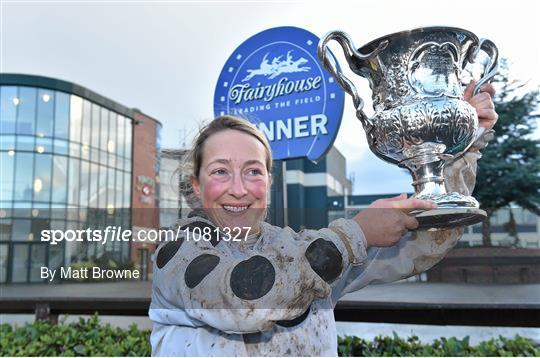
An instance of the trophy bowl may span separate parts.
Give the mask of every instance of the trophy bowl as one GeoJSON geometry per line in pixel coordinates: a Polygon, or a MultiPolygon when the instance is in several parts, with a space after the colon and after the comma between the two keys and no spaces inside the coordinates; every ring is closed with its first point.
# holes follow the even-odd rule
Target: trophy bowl
{"type": "Polygon", "coordinates": [[[383,160],[407,169],[413,177],[414,197],[435,202],[439,208],[425,212],[416,212],[421,229],[441,229],[473,224],[484,220],[486,214],[473,197],[455,192],[447,192],[444,183],[443,171],[445,163],[463,154],[473,144],[478,126],[478,119],[475,109],[463,99],[464,86],[462,82],[463,72],[467,64],[473,63],[481,50],[487,54],[489,61],[480,80],[475,85],[474,94],[497,73],[498,53],[497,47],[489,40],[479,38],[470,31],[452,27],[426,27],[387,35],[370,42],[357,50],[349,36],[344,31],[332,31],[322,38],[318,47],[318,56],[324,66],[345,91],[352,97],[357,116],[362,123],[372,152],[383,160]],[[369,80],[375,114],[370,119],[363,111],[363,101],[352,82],[342,73],[329,54],[328,43],[334,39],[340,44],[348,64],[354,73],[369,80]]]}

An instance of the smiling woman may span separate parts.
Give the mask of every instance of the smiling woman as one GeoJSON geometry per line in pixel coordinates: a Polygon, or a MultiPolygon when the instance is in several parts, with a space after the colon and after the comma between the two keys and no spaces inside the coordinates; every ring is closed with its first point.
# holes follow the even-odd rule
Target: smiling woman
{"type": "Polygon", "coordinates": [[[268,159],[269,151],[266,143],[247,133],[233,129],[226,129],[211,135],[205,143],[197,149],[204,153],[198,157],[201,161],[195,164],[195,168],[199,168],[198,175],[191,178],[194,193],[201,198],[202,204],[212,221],[222,228],[250,227],[255,234],[260,231],[259,225],[264,218],[265,210],[267,203],[267,193],[270,180],[269,167],[266,166],[271,164],[271,159],[268,159]]]}
{"type": "MultiPolygon", "coordinates": [[[[235,117],[221,115],[200,131],[190,155],[187,173],[190,178],[187,198],[193,210],[188,218],[179,220],[173,229],[179,236],[163,243],[158,248],[155,262],[152,299],[149,316],[155,322],[151,337],[153,355],[180,356],[335,356],[337,352],[337,335],[333,309],[338,299],[373,282],[390,282],[422,272],[438,262],[455,244],[462,233],[462,229],[434,232],[419,231],[409,232],[418,226],[416,219],[408,214],[411,210],[433,208],[432,202],[399,196],[395,198],[379,200],[353,218],[334,220],[326,229],[295,232],[291,229],[273,226],[265,222],[268,189],[271,183],[272,156],[267,140],[252,123],[235,117]]],[[[465,175],[473,175],[479,147],[475,146],[463,159],[448,167],[458,180],[465,175]]],[[[455,190],[468,190],[472,188],[460,187],[455,190]]]]}

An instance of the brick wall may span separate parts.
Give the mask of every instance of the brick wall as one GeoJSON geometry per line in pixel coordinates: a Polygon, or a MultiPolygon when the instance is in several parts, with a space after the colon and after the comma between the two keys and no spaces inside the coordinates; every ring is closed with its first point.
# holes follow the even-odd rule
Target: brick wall
{"type": "MultiPolygon", "coordinates": [[[[156,165],[158,157],[156,145],[156,138],[157,126],[161,125],[155,120],[139,112],[135,111],[134,115],[133,138],[133,157],[132,196],[132,227],[139,229],[159,229],[159,216],[157,184],[159,180],[156,171],[156,165]]],[[[139,269],[144,269],[141,267],[141,250],[147,250],[146,264],[148,268],[149,277],[151,277],[152,267],[150,256],[154,252],[157,245],[150,242],[139,242],[133,241],[131,248],[131,259],[139,269]]]]}

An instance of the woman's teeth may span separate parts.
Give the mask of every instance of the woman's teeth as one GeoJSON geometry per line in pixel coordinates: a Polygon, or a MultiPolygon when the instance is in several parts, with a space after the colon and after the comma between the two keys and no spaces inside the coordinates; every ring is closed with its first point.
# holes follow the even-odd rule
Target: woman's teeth
{"type": "Polygon", "coordinates": [[[247,206],[240,206],[242,207],[234,206],[223,206],[224,209],[228,211],[235,212],[241,212],[247,209],[249,207],[247,206]]]}

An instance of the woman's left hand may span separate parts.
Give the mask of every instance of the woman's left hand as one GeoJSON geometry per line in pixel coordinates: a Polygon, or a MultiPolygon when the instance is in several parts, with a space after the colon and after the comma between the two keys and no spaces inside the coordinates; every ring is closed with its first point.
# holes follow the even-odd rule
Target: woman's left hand
{"type": "Polygon", "coordinates": [[[498,119],[498,115],[495,111],[495,107],[492,98],[495,94],[495,89],[492,84],[488,83],[483,85],[477,95],[473,96],[473,91],[476,83],[473,79],[467,86],[464,92],[464,100],[468,102],[474,107],[478,115],[479,121],[479,127],[483,127],[488,130],[493,128],[498,119]]]}

